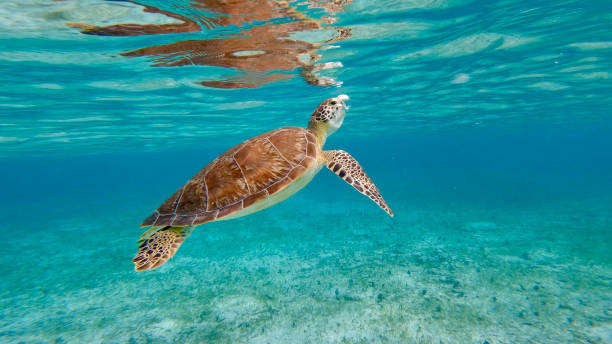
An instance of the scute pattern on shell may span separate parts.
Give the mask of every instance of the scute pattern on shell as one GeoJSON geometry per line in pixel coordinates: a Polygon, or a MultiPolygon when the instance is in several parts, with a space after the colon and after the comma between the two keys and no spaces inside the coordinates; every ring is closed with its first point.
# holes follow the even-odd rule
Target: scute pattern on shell
{"type": "Polygon", "coordinates": [[[252,138],[234,147],[222,154],[199,172],[169,198],[152,214],[140,226],[187,226],[196,225],[222,218],[265,199],[284,188],[300,176],[316,162],[317,152],[316,139],[313,133],[304,128],[292,127],[284,127],[252,138]]]}

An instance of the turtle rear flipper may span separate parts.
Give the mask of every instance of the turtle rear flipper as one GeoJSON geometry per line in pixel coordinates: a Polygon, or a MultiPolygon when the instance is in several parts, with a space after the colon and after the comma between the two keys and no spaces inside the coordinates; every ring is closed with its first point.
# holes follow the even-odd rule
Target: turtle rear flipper
{"type": "Polygon", "coordinates": [[[150,230],[144,233],[140,242],[139,251],[132,261],[135,262],[135,271],[141,271],[154,269],[162,265],[172,257],[177,251],[180,246],[192,231],[193,227],[175,227],[167,226],[156,231],[149,236],[147,235],[150,230]]]}

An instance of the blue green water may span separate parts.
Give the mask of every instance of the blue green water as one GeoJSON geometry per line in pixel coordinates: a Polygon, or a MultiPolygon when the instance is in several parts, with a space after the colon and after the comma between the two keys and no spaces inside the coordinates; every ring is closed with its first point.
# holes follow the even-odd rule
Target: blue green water
{"type": "Polygon", "coordinates": [[[221,59],[197,60],[204,53],[187,49],[161,55],[125,56],[121,53],[183,41],[226,39],[224,46],[259,29],[299,21],[281,9],[264,19],[228,24],[214,18],[236,18],[184,1],[140,1],[195,20],[202,30],[182,33],[111,36],[85,34],[65,24],[80,23],[102,26],[125,23],[166,24],[179,21],[126,1],[27,1],[0,3],[0,232],[5,242],[0,247],[0,343],[612,343],[612,40],[612,4],[608,1],[476,1],[464,0],[348,1],[336,11],[294,1],[292,6],[306,17],[324,21],[323,29],[289,30],[274,39],[293,39],[269,50],[291,59],[301,42],[319,43],[313,49],[322,63],[339,61],[343,65],[315,72],[330,85],[307,83],[299,68],[268,61],[266,44],[243,48],[243,55],[266,53],[248,66],[220,65],[221,59]],[[326,141],[326,149],[344,149],[357,158],[378,187],[396,216],[392,218],[324,168],[307,187],[281,204],[241,219],[204,224],[196,229],[172,260],[150,273],[132,271],[141,221],[202,167],[230,147],[250,137],[283,126],[305,126],[310,114],[323,99],[347,93],[351,98],[343,127],[326,141]],[[238,80],[250,87],[229,88],[202,86],[201,81],[230,82],[238,80]],[[156,67],[161,58],[193,61],[189,65],[156,67]],[[326,44],[337,30],[351,33],[326,44]]]}

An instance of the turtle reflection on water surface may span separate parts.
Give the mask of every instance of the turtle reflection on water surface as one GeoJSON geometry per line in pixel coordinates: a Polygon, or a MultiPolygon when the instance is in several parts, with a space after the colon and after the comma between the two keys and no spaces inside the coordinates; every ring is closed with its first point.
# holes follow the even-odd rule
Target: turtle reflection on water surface
{"type": "MultiPolygon", "coordinates": [[[[340,84],[336,80],[318,75],[319,71],[343,66],[340,62],[314,64],[321,56],[315,51],[325,44],[337,42],[350,36],[350,29],[324,25],[335,20],[332,16],[317,20],[307,16],[302,12],[282,1],[268,0],[234,1],[204,0],[186,1],[180,6],[176,1],[166,9],[146,5],[146,1],[129,1],[143,6],[146,12],[162,14],[180,21],[180,23],[160,24],[120,24],[105,26],[97,26],[81,23],[69,23],[68,26],[82,29],[82,33],[93,35],[110,36],[133,36],[200,32],[204,26],[208,31],[221,27],[242,29],[238,34],[225,34],[217,38],[183,40],[168,44],[155,45],[126,52],[120,55],[132,57],[153,57],[153,65],[168,67],[196,65],[213,66],[236,69],[242,73],[219,80],[207,80],[199,82],[203,86],[219,88],[254,88],[268,83],[294,77],[290,72],[299,69],[304,80],[311,85],[322,86],[340,84]],[[314,43],[290,38],[294,33],[313,32],[317,30],[335,30],[337,35],[321,43],[314,43]],[[177,12],[178,8],[188,9],[189,16],[177,12]]],[[[352,1],[335,1],[309,1],[310,6],[323,8],[327,13],[334,14],[352,1]]]]}

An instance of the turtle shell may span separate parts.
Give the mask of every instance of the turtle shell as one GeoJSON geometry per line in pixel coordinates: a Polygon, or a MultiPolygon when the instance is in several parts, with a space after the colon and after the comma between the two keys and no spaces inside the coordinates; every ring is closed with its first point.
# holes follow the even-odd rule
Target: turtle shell
{"type": "Polygon", "coordinates": [[[234,147],[222,154],[201,170],[155,210],[140,226],[184,226],[197,225],[220,219],[250,206],[282,190],[316,163],[317,148],[315,135],[305,128],[285,127],[252,138],[234,147]]]}

